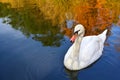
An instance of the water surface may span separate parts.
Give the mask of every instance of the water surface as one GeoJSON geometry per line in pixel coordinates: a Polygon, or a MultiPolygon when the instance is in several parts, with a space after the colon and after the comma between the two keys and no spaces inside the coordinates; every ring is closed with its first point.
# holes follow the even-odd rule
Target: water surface
{"type": "Polygon", "coordinates": [[[0,8],[1,6],[2,10],[0,13],[0,43],[0,80],[57,80],[108,80],[119,80],[120,78],[119,73],[120,75],[120,35],[119,37],[120,31],[120,26],[113,23],[112,24],[111,26],[106,26],[108,27],[106,28],[111,27],[108,37],[105,43],[102,57],[95,63],[91,66],[82,70],[78,71],[70,71],[66,69],[65,68],[63,64],[64,55],[65,55],[68,49],[72,44],[71,42],[70,44],[69,38],[72,34],[71,29],[74,21],[75,20],[71,19],[66,20],[66,23],[62,24],[57,24],[57,20],[55,24],[53,26],[53,22],[50,21],[52,20],[46,19],[46,17],[43,12],[42,14],[38,7],[34,6],[37,4],[32,4],[32,6],[28,5],[26,7],[22,8],[23,4],[19,2],[18,8],[15,7],[17,6],[9,3],[0,3],[0,8]],[[9,6],[10,5],[13,7],[9,8],[9,6]],[[63,25],[67,25],[68,26],[63,26],[63,25]]]}

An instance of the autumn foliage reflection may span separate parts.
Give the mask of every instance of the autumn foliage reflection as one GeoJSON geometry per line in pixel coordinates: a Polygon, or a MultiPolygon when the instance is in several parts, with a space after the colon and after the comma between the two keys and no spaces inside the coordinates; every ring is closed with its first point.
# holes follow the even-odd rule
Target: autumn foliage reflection
{"type": "Polygon", "coordinates": [[[94,0],[88,3],[90,4],[86,6],[79,6],[75,8],[75,13],[76,17],[75,15],[75,20],[79,21],[79,23],[83,24],[85,26],[86,30],[86,35],[90,35],[97,34],[101,33],[105,28],[106,30],[106,27],[110,26],[112,23],[113,17],[111,13],[111,10],[108,9],[103,7],[102,5],[98,4],[96,0],[94,0]],[[93,3],[95,4],[92,4],[93,3]]]}
{"type": "MultiPolygon", "coordinates": [[[[59,22],[56,24],[60,24],[64,22],[65,22],[66,19],[72,20],[70,19],[77,21],[75,22],[80,23],[84,25],[86,29],[86,35],[92,35],[101,33],[103,30],[110,26],[116,17],[117,16],[119,15],[119,11],[116,13],[118,13],[116,16],[115,13],[115,9],[113,9],[115,5],[119,5],[114,1],[113,3],[113,0],[73,0],[75,1],[71,0],[55,0],[57,1],[53,0],[54,1],[50,0],[46,0],[48,1],[44,2],[46,5],[45,4],[43,9],[41,6],[42,11],[44,12],[47,17],[47,18],[52,19],[53,23],[57,23],[55,21],[59,22]],[[46,6],[50,5],[49,6],[49,7],[46,6]],[[112,5],[113,7],[110,6],[112,5]]],[[[63,26],[66,27],[63,29],[67,31],[65,31],[68,36],[71,36],[69,35],[71,31],[71,29],[65,29],[67,27],[63,26]]],[[[116,7],[119,9],[120,7],[116,7]]]]}
{"type": "Polygon", "coordinates": [[[8,14],[10,19],[11,19],[10,23],[13,27],[17,29],[21,29],[21,30],[25,35],[30,36],[31,34],[35,34],[35,37],[33,39],[41,41],[43,41],[43,43],[49,43],[45,45],[53,45],[54,40],[59,41],[59,42],[55,42],[59,44],[60,46],[60,39],[62,39],[63,35],[62,36],[62,37],[57,35],[57,33],[61,34],[61,32],[69,37],[71,37],[74,26],[79,23],[84,25],[86,29],[86,35],[93,35],[101,33],[102,31],[108,27],[110,27],[113,22],[117,22],[118,21],[118,17],[120,13],[120,1],[118,0],[117,1],[111,0],[34,0],[36,1],[30,0],[15,0],[17,1],[11,0],[0,0],[1,4],[0,3],[2,11],[0,13],[2,17],[8,16],[8,14]],[[36,34],[48,34],[51,32],[51,35],[44,36],[43,38],[38,38],[39,36],[36,37],[36,34]],[[47,41],[44,37],[51,39],[51,43],[47,41]],[[70,22],[70,28],[68,25],[69,21],[73,21],[72,24],[70,22]],[[3,3],[8,3],[9,6],[6,6],[6,4],[2,4],[3,3]],[[44,27],[42,26],[46,26],[46,28],[44,27]],[[2,7],[4,6],[5,8],[2,7]],[[51,36],[52,38],[49,37],[51,36]],[[46,32],[48,31],[48,33],[46,32]],[[49,32],[48,30],[49,29],[49,32]]]}

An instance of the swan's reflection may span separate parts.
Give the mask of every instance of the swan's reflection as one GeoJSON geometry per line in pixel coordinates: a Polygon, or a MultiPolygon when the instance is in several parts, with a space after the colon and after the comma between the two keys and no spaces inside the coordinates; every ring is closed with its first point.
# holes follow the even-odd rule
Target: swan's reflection
{"type": "Polygon", "coordinates": [[[79,71],[72,71],[65,68],[65,72],[67,73],[69,79],[72,80],[78,80],[78,75],[79,71]]]}

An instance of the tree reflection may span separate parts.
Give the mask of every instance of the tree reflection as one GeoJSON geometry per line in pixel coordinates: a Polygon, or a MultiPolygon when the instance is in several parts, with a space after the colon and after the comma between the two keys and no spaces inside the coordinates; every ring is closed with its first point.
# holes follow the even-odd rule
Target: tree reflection
{"type": "Polygon", "coordinates": [[[7,7],[11,5],[9,4],[4,3],[6,4],[4,4],[0,3],[0,7],[2,11],[1,13],[0,11],[1,16],[0,17],[4,17],[8,16],[9,19],[4,19],[4,23],[7,23],[12,25],[12,27],[23,32],[24,35],[29,38],[29,37],[33,37],[31,38],[38,41],[41,41],[42,42],[44,46],[57,46],[57,47],[61,45],[61,39],[63,39],[63,35],[60,32],[60,28],[57,26],[53,26],[50,20],[46,20],[44,17],[44,16],[40,10],[36,5],[32,6],[28,5],[26,7],[26,3],[24,8],[9,8],[7,7]],[[6,21],[9,20],[11,21],[6,21]]]}
{"type": "Polygon", "coordinates": [[[61,38],[62,40],[63,36],[60,31],[63,31],[64,34],[70,37],[72,35],[72,31],[74,27],[75,26],[68,25],[72,28],[67,27],[66,21],[73,21],[77,23],[80,23],[84,25],[86,29],[86,35],[91,35],[98,34],[100,33],[114,22],[117,22],[119,14],[120,14],[120,7],[119,0],[116,1],[112,0],[34,0],[36,1],[28,0],[15,0],[17,1],[11,0],[1,0],[0,2],[4,2],[5,3],[0,3],[0,10],[1,8],[0,15],[2,17],[6,17],[6,15],[9,19],[8,20],[4,20],[4,23],[8,23],[12,25],[12,27],[19,30],[23,32],[23,34],[29,37],[32,35],[33,39],[40,41],[46,46],[48,45],[52,46],[60,46],[61,38]],[[38,36],[38,34],[44,35],[42,36],[38,36]]]}
{"type": "MultiPolygon", "coordinates": [[[[72,19],[84,25],[86,29],[86,35],[92,35],[101,33],[102,31],[112,24],[113,20],[114,22],[116,18],[120,13],[120,9],[119,11],[120,7],[118,6],[117,6],[119,2],[120,1],[106,0],[73,0],[75,1],[71,0],[47,0],[43,2],[47,5],[43,5],[45,6],[43,7],[42,8],[43,4],[40,8],[42,12],[44,12],[45,15],[49,17],[48,18],[54,21],[56,18],[57,17],[59,23],[63,22],[67,19],[71,20],[72,19]],[[49,6],[49,7],[47,6],[48,4],[49,6]],[[116,7],[117,9],[114,8],[116,7]]],[[[68,36],[70,36],[69,34],[68,36]]]]}

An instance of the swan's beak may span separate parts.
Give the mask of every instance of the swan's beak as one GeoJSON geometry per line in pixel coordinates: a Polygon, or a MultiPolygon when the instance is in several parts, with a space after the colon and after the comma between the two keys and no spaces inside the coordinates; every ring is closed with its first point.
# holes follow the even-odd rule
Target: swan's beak
{"type": "Polygon", "coordinates": [[[70,42],[74,43],[77,36],[77,34],[75,34],[71,37],[70,42]]]}

